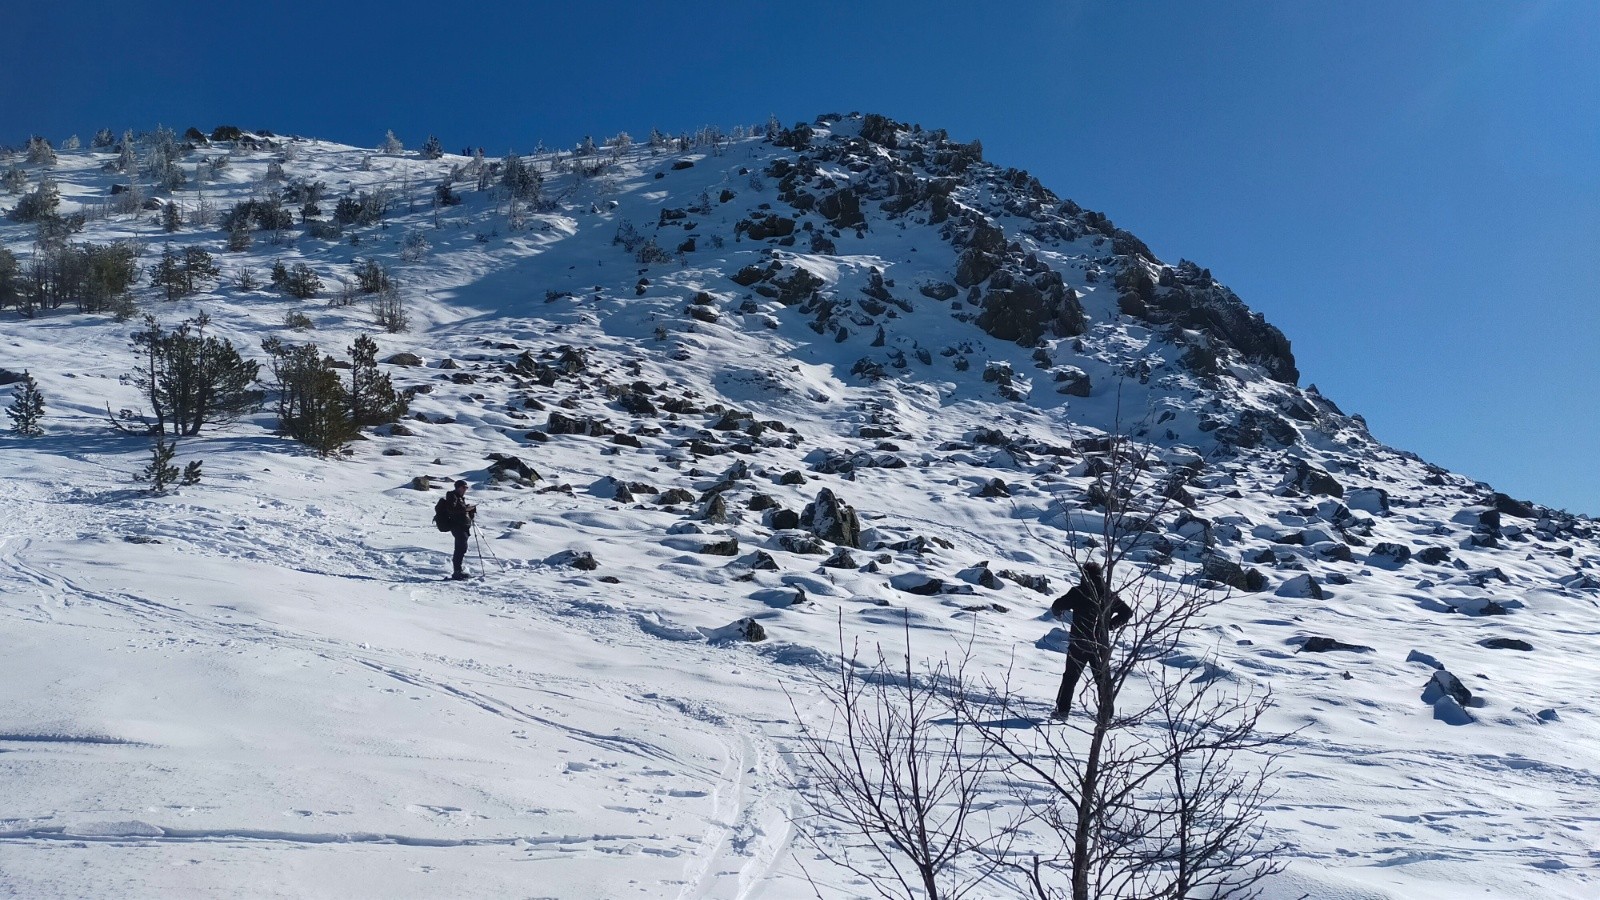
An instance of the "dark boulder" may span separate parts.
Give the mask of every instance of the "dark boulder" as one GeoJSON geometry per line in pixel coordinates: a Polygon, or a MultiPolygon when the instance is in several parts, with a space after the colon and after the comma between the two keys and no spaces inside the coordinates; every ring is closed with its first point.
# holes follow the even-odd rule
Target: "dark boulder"
{"type": "Polygon", "coordinates": [[[1313,636],[1306,639],[1298,652],[1316,653],[1329,652],[1372,652],[1373,648],[1362,645],[1350,644],[1332,638],[1321,636],[1313,636]]]}
{"type": "Polygon", "coordinates": [[[1303,493],[1343,498],[1344,490],[1341,484],[1330,474],[1304,460],[1296,460],[1289,476],[1289,484],[1303,493]]]}
{"type": "Polygon", "coordinates": [[[796,223],[794,219],[786,217],[773,215],[757,219],[746,220],[740,224],[745,226],[744,231],[752,240],[762,240],[785,237],[794,233],[796,223]]]}
{"type": "Polygon", "coordinates": [[[559,435],[609,436],[616,432],[613,428],[601,421],[584,417],[571,417],[558,412],[551,412],[545,430],[548,434],[559,435]]]}
{"type": "Polygon", "coordinates": [[[866,221],[861,209],[859,196],[853,190],[841,189],[823,196],[817,205],[817,211],[826,218],[837,228],[855,228],[865,225],[866,221]]]}
{"type": "Polygon", "coordinates": [[[1403,565],[1411,559],[1412,551],[1406,546],[1390,542],[1380,542],[1368,553],[1368,563],[1387,568],[1395,568],[1403,565]]]}
{"type": "Polygon", "coordinates": [[[1450,559],[1451,553],[1449,548],[1437,546],[1430,546],[1417,551],[1415,558],[1422,563],[1432,565],[1437,565],[1445,563],[1450,559]]]}
{"type": "Polygon", "coordinates": [[[825,545],[817,536],[803,531],[793,530],[775,534],[773,540],[778,547],[786,551],[803,555],[824,555],[828,553],[825,545]]]}
{"type": "Polygon", "coordinates": [[[890,584],[896,589],[910,594],[926,596],[938,595],[943,592],[945,586],[942,580],[920,573],[908,573],[891,577],[890,584]]]}
{"type": "Polygon", "coordinates": [[[600,566],[590,551],[567,550],[556,554],[545,561],[549,565],[570,567],[583,571],[594,571],[600,566]]]}
{"type": "Polygon", "coordinates": [[[978,492],[978,496],[984,498],[1007,498],[1011,497],[1010,489],[1002,479],[996,477],[988,480],[978,492]]]}
{"type": "Polygon", "coordinates": [[[541,480],[541,476],[529,465],[517,457],[506,454],[494,453],[488,457],[494,461],[488,470],[489,477],[496,481],[516,481],[526,483],[530,483],[541,480]]]}
{"type": "Polygon", "coordinates": [[[1004,588],[1004,583],[996,573],[990,570],[988,561],[982,561],[957,573],[957,577],[964,581],[992,590],[1000,590],[1004,588]]]}
{"type": "Polygon", "coordinates": [[[861,526],[855,510],[841,500],[827,487],[818,492],[816,500],[806,505],[801,515],[801,526],[826,541],[848,547],[859,547],[861,526]]]}
{"type": "Polygon", "coordinates": [[[1531,652],[1535,649],[1532,644],[1524,640],[1512,638],[1497,637],[1485,639],[1478,642],[1481,646],[1491,649],[1505,649],[1526,652],[1531,652]]]}
{"type": "Polygon", "coordinates": [[[1206,559],[1202,568],[1203,577],[1225,584],[1235,589],[1247,592],[1256,592],[1266,589],[1266,578],[1260,571],[1253,568],[1246,569],[1238,564],[1219,556],[1211,556],[1206,559]]]}
{"type": "Polygon", "coordinates": [[[739,552],[739,544],[737,538],[728,538],[721,541],[712,542],[702,545],[699,552],[703,554],[723,556],[737,556],[739,552]]]}
{"type": "Polygon", "coordinates": [[[1539,518],[1538,510],[1532,503],[1515,499],[1503,493],[1496,492],[1492,494],[1491,502],[1497,512],[1506,515],[1522,518],[1539,518]]]}
{"type": "Polygon", "coordinates": [[[1079,368],[1068,366],[1056,370],[1053,377],[1058,384],[1056,392],[1063,395],[1081,397],[1089,397],[1092,390],[1092,381],[1089,375],[1079,368]]]}
{"type": "Polygon", "coordinates": [[[859,564],[846,547],[837,547],[828,559],[824,561],[821,565],[828,568],[850,569],[857,568],[859,564]]]}
{"type": "Polygon", "coordinates": [[[1044,288],[1026,279],[996,276],[982,302],[983,309],[976,321],[977,325],[992,336],[1030,347],[1047,333],[1063,337],[1081,334],[1086,324],[1086,315],[1074,291],[1053,280],[1044,288]]]}
{"type": "Polygon", "coordinates": [[[743,268],[729,278],[737,284],[744,287],[748,287],[765,279],[770,274],[767,270],[751,265],[743,268]]]}
{"type": "Polygon", "coordinates": [[[1016,572],[1011,570],[999,570],[998,575],[1003,578],[1035,592],[1048,595],[1052,592],[1051,583],[1049,577],[1016,572]]]}
{"type": "Polygon", "coordinates": [[[1474,697],[1457,676],[1440,667],[1432,673],[1424,688],[1423,702],[1434,703],[1442,697],[1449,697],[1462,707],[1473,706],[1474,697]]]}

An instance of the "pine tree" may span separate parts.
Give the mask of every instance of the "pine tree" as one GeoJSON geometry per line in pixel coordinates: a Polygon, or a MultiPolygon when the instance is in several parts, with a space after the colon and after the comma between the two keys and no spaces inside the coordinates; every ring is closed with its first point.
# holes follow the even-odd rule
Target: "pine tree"
{"type": "Polygon", "coordinates": [[[378,368],[376,357],[379,347],[370,336],[362,335],[347,350],[352,362],[351,372],[350,407],[352,421],[357,427],[390,423],[402,417],[408,410],[407,401],[394,390],[389,375],[378,368]]]}
{"type": "Polygon", "coordinates": [[[12,404],[6,411],[7,415],[12,421],[11,431],[23,437],[36,437],[42,435],[43,429],[40,423],[44,410],[44,399],[35,379],[25,370],[23,381],[15,392],[12,404]]]}
{"type": "Polygon", "coordinates": [[[48,140],[39,136],[31,136],[28,141],[26,147],[26,158],[28,163],[54,167],[57,161],[56,155],[48,140]]]}
{"type": "Polygon", "coordinates": [[[181,254],[175,252],[169,244],[164,250],[160,261],[150,268],[150,278],[152,285],[164,287],[167,301],[197,293],[202,279],[219,277],[220,271],[209,252],[197,247],[186,247],[181,254]]]}
{"type": "Polygon", "coordinates": [[[163,494],[170,485],[177,483],[187,487],[196,484],[201,480],[202,460],[188,462],[181,471],[173,463],[177,445],[175,440],[168,440],[164,434],[158,434],[152,449],[152,459],[143,470],[134,476],[136,481],[149,483],[153,494],[163,494]]]}
{"type": "Polygon", "coordinates": [[[391,129],[386,132],[385,138],[380,148],[380,152],[390,155],[397,155],[403,152],[404,146],[391,129]]]}
{"type": "Polygon", "coordinates": [[[164,231],[170,233],[178,231],[181,226],[181,215],[177,204],[170,201],[163,206],[162,213],[162,224],[164,231]]]}
{"type": "Polygon", "coordinates": [[[421,157],[425,159],[434,160],[441,158],[444,154],[444,150],[440,141],[436,136],[430,134],[427,140],[420,151],[421,157]]]}
{"type": "Polygon", "coordinates": [[[270,337],[261,344],[268,356],[277,395],[278,431],[311,447],[321,456],[335,455],[360,434],[351,417],[351,398],[330,358],[322,356],[316,344],[292,345],[270,337]]]}
{"type": "Polygon", "coordinates": [[[133,334],[134,351],[141,359],[140,368],[129,376],[131,382],[149,404],[155,420],[148,429],[155,434],[170,429],[173,435],[196,435],[205,424],[227,423],[260,407],[261,393],[252,387],[259,372],[259,363],[243,359],[231,342],[204,334],[209,318],[203,315],[180,324],[171,333],[164,331],[153,316],[145,317],[145,329],[133,334]]]}

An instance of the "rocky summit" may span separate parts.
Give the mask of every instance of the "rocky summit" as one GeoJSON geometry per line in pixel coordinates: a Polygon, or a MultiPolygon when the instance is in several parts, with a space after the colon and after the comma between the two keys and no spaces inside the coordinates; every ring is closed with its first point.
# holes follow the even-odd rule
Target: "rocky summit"
{"type": "Polygon", "coordinates": [[[1592,646],[1600,594],[1600,543],[1594,521],[1512,497],[1383,443],[1302,378],[1289,339],[1196,262],[1162,260],[1132,233],[938,129],[854,114],[635,140],[627,135],[508,157],[354,146],[235,128],[113,135],[76,151],[31,145],[0,159],[0,403],[31,377],[45,400],[38,437],[6,436],[0,532],[0,785],[0,894],[148,896],[182,890],[191,864],[218,893],[297,896],[324,890],[329,874],[385,896],[543,894],[566,897],[812,897],[812,878],[855,895],[796,835],[800,788],[787,778],[800,726],[829,719],[816,686],[856,644],[933,658],[959,651],[1048,710],[1065,657],[1050,599],[1078,582],[1071,555],[1094,550],[1107,514],[1141,516],[1135,564],[1227,594],[1162,663],[1275,697],[1265,724],[1290,735],[1263,824],[1290,862],[1267,895],[1592,897],[1600,671],[1592,646]],[[228,343],[247,372],[235,406],[181,429],[151,406],[152,328],[228,343]],[[459,478],[479,508],[467,583],[449,583],[451,539],[434,528],[433,506],[459,478]],[[172,436],[170,466],[204,461],[194,481],[151,492],[152,421],[172,436]]]}

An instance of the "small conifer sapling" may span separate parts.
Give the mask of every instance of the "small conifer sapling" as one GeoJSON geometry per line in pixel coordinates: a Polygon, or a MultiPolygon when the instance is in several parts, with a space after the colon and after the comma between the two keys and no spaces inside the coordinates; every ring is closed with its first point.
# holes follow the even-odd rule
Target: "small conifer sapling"
{"type": "Polygon", "coordinates": [[[23,380],[15,392],[12,403],[5,412],[12,421],[11,431],[23,437],[36,437],[42,435],[43,429],[40,423],[44,409],[44,399],[35,379],[25,371],[23,380]]]}

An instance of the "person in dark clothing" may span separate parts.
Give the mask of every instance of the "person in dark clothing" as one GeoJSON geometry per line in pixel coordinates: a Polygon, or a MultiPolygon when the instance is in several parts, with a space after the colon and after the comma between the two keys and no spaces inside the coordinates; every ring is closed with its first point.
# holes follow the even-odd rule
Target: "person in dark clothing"
{"type": "Polygon", "coordinates": [[[1052,718],[1066,718],[1079,679],[1086,665],[1090,667],[1097,688],[1102,688],[1110,682],[1110,634],[1128,623],[1133,610],[1110,589],[1102,569],[1098,563],[1088,562],[1082,565],[1083,575],[1078,585],[1054,601],[1050,613],[1058,617],[1068,611],[1072,613],[1066,665],[1052,718]]]}
{"type": "Polygon", "coordinates": [[[452,580],[464,580],[468,577],[463,568],[470,535],[475,519],[476,505],[467,503],[465,499],[469,484],[464,480],[457,480],[454,489],[441,500],[437,512],[441,525],[448,527],[454,538],[453,571],[452,580]]]}

